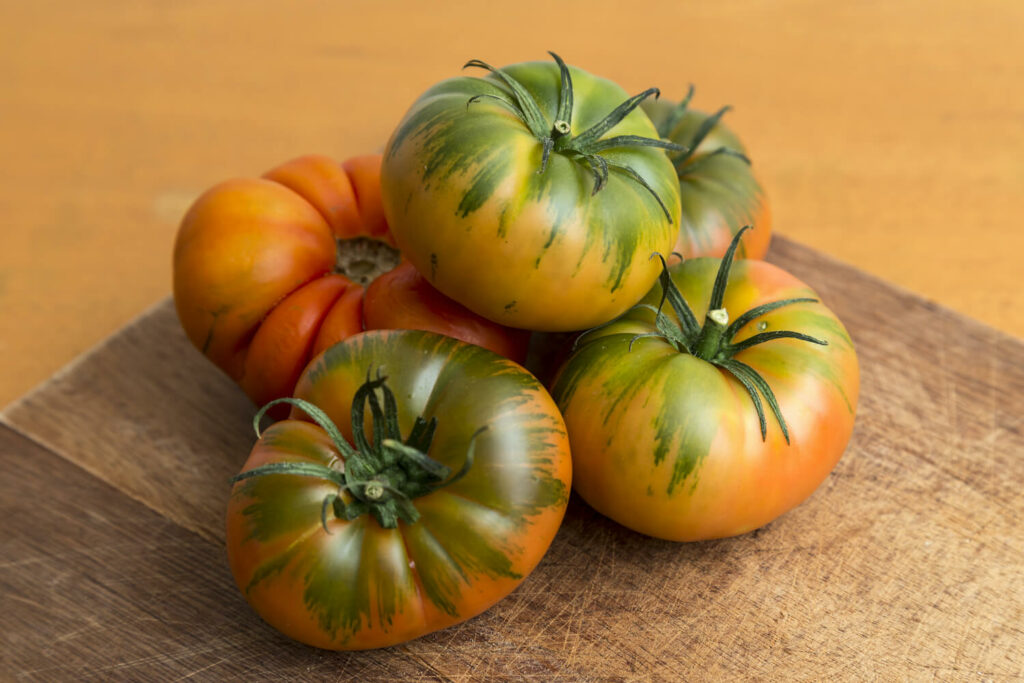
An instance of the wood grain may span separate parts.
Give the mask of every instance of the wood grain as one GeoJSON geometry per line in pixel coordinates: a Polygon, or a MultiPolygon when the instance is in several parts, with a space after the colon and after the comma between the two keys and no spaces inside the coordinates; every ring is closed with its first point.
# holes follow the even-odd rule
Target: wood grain
{"type": "Polygon", "coordinates": [[[347,660],[287,642],[260,621],[239,596],[228,592],[233,583],[221,546],[186,530],[68,462],[4,427],[0,427],[0,452],[7,467],[0,469],[0,513],[6,521],[3,539],[3,561],[0,565],[0,606],[5,620],[0,640],[0,678],[33,681],[78,680],[218,680],[234,678],[294,680],[311,674],[324,679],[347,675],[386,680],[391,673],[410,674],[419,668],[413,659],[381,656],[347,660]]]}
{"type": "Polygon", "coordinates": [[[0,414],[9,430],[0,430],[0,513],[6,521],[0,580],[5,615],[3,673],[39,681],[74,672],[77,678],[167,679],[196,673],[198,678],[332,678],[440,680],[1013,680],[1024,677],[1024,498],[1019,494],[1024,475],[1024,344],[787,240],[778,239],[769,258],[810,283],[847,324],[862,358],[862,399],[853,441],[839,466],[808,502],[761,530],[735,539],[685,545],[656,541],[625,530],[573,499],[564,525],[540,567],[508,599],[467,623],[390,650],[347,654],[322,653],[284,640],[249,612],[226,571],[222,545],[227,479],[240,466],[253,441],[247,399],[187,344],[168,301],[153,309],[65,372],[0,414]]]}

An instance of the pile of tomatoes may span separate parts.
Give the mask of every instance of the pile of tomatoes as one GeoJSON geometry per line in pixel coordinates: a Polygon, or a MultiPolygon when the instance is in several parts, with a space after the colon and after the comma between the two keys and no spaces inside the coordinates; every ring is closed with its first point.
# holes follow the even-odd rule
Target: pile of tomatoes
{"type": "Polygon", "coordinates": [[[416,101],[394,131],[384,153],[337,161],[323,156],[303,156],[257,177],[223,182],[201,196],[183,219],[174,250],[174,298],[181,323],[192,343],[261,406],[254,419],[258,440],[235,482],[227,514],[227,553],[238,587],[263,619],[290,637],[326,649],[363,649],[396,644],[473,617],[512,591],[538,564],[556,534],[573,488],[591,507],[631,529],[659,538],[686,541],[732,536],[760,527],[805,500],[837,463],[851,434],[858,394],[857,358],[847,330],[806,284],[763,260],[771,232],[768,206],[740,141],[720,121],[727,108],[710,115],[689,108],[692,89],[679,104],[658,100],[654,87],[631,97],[616,84],[573,67],[554,59],[496,68],[475,59],[466,65],[481,71],[436,83],[416,101]],[[280,420],[261,431],[266,415],[280,420]]]}

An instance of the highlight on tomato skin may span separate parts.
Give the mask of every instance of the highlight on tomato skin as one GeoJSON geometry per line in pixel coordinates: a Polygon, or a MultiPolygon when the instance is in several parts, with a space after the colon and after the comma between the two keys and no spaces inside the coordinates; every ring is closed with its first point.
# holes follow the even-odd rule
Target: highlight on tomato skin
{"type": "Polygon", "coordinates": [[[245,599],[266,622],[290,638],[319,648],[351,650],[388,647],[458,623],[487,610],[524,581],[544,556],[563,519],[571,487],[572,465],[564,423],[551,397],[533,376],[516,364],[478,346],[426,331],[367,331],[332,346],[312,361],[297,384],[295,396],[277,405],[291,405],[291,416],[264,429],[234,484],[226,515],[227,554],[232,574],[245,599]]]}
{"type": "Polygon", "coordinates": [[[770,263],[749,259],[733,261],[742,230],[723,259],[699,258],[664,267],[661,279],[642,302],[617,320],[584,334],[552,383],[552,392],[566,420],[573,454],[576,492],[594,509],[633,530],[667,540],[692,541],[740,535],[768,523],[808,498],[837,464],[852,434],[859,391],[858,358],[844,326],[807,285],[770,263]]]}
{"type": "Polygon", "coordinates": [[[203,194],[185,215],[176,238],[173,263],[175,307],[183,327],[192,344],[232,378],[257,405],[291,394],[302,369],[317,352],[358,332],[376,327],[428,329],[486,346],[519,362],[525,358],[526,333],[485,320],[434,290],[423,278],[414,277],[395,247],[380,200],[380,154],[370,154],[339,162],[322,155],[306,155],[282,164],[258,178],[241,178],[220,183],[203,194]]]}

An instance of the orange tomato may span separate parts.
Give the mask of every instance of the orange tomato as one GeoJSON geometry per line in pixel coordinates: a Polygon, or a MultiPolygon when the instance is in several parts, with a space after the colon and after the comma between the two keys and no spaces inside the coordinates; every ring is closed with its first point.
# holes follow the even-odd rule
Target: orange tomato
{"type": "Polygon", "coordinates": [[[233,488],[226,519],[227,554],[232,573],[245,598],[267,623],[293,639],[321,648],[355,650],[389,646],[453,625],[479,614],[515,589],[542,559],[562,521],[571,488],[571,461],[564,423],[552,399],[535,378],[515,364],[477,346],[428,332],[375,330],[363,333],[331,347],[312,362],[297,385],[291,418],[276,423],[262,433],[233,488]]]}
{"type": "Polygon", "coordinates": [[[241,386],[257,405],[291,393],[299,374],[313,356],[334,343],[369,328],[405,328],[429,330],[478,344],[521,363],[525,356],[528,334],[487,321],[439,293],[401,260],[385,219],[380,194],[380,154],[354,157],[340,164],[322,155],[303,156],[272,169],[262,177],[228,180],[210,189],[197,200],[183,219],[174,248],[174,299],[180,321],[191,342],[241,386]]]}
{"type": "Polygon", "coordinates": [[[668,540],[691,541],[739,535],[768,523],[808,498],[839,461],[853,430],[859,387],[857,354],[846,328],[805,283],[767,262],[744,259],[729,267],[744,231],[736,234],[724,259],[696,258],[664,270],[660,282],[639,305],[614,322],[585,334],[555,380],[551,391],[564,415],[571,443],[576,491],[597,511],[636,531],[668,540]]]}

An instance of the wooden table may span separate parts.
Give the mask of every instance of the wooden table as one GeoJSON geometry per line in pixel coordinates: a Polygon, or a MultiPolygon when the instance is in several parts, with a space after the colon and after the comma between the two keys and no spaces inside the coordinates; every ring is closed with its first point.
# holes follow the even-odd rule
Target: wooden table
{"type": "Polygon", "coordinates": [[[1016,680],[1024,678],[1024,436],[1024,349],[1024,305],[1019,293],[1024,135],[1020,115],[1024,102],[1024,3],[1010,0],[880,3],[808,3],[798,0],[703,3],[521,0],[504,6],[400,1],[187,3],[127,0],[93,3],[0,1],[0,146],[6,163],[0,203],[0,454],[0,680],[344,679],[723,680],[1016,680]],[[231,583],[224,556],[222,521],[228,483],[252,444],[247,399],[185,343],[168,301],[171,246],[180,216],[199,191],[224,178],[260,172],[302,152],[323,152],[341,158],[378,149],[416,94],[476,56],[497,64],[544,57],[548,49],[635,92],[654,84],[675,98],[693,81],[698,109],[734,104],[726,120],[746,141],[773,205],[777,238],[770,258],[810,282],[848,325],[862,357],[862,399],[853,441],[836,471],[807,503],[761,531],[737,539],[690,545],[656,542],[625,531],[573,500],[564,526],[540,568],[506,601],[466,624],[391,650],[356,654],[322,653],[285,641],[251,613],[231,583]]]}
{"type": "Polygon", "coordinates": [[[620,528],[573,498],[563,526],[541,565],[508,599],[469,622],[389,650],[333,654],[288,642],[252,614],[234,586],[223,553],[223,522],[229,478],[240,467],[253,441],[249,423],[253,409],[242,394],[186,342],[169,302],[161,303],[83,359],[0,414],[0,519],[4,519],[0,611],[4,616],[0,671],[20,680],[221,678],[477,680],[1014,680],[1024,677],[1024,495],[1024,435],[1024,344],[782,238],[775,242],[770,259],[808,281],[845,321],[860,352],[863,394],[853,440],[838,467],[808,502],[757,532],[732,539],[690,545],[656,541],[620,528]]]}

